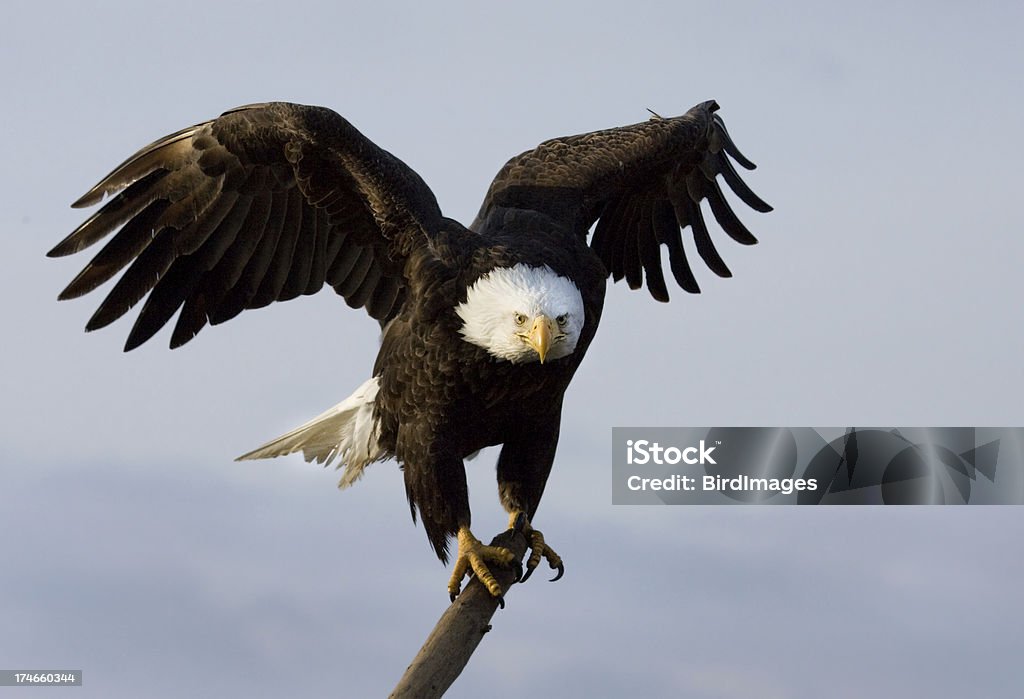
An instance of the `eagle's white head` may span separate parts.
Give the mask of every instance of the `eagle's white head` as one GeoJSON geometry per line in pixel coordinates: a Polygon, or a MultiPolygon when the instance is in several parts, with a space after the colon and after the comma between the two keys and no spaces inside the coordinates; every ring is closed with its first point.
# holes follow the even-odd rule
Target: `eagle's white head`
{"type": "Polygon", "coordinates": [[[537,267],[518,264],[512,267],[495,269],[477,279],[468,290],[466,300],[455,309],[463,324],[461,332],[465,340],[488,351],[492,356],[515,363],[544,362],[568,356],[574,351],[584,325],[584,307],[580,291],[572,281],[557,274],[547,266],[537,267]]]}

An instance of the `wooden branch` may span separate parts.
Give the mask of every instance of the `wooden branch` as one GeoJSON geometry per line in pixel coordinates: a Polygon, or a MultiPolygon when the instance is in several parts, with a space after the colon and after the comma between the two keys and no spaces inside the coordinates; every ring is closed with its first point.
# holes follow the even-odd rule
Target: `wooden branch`
{"type": "MultiPolygon", "coordinates": [[[[483,637],[491,628],[489,622],[498,606],[498,599],[492,596],[474,575],[462,592],[443,614],[390,696],[393,699],[415,698],[434,699],[441,697],[463,670],[483,637]]],[[[510,529],[494,538],[490,545],[507,547],[520,562],[524,559],[527,549],[526,537],[519,531],[510,529]]],[[[491,572],[507,594],[517,576],[512,567],[492,566],[491,572]]]]}

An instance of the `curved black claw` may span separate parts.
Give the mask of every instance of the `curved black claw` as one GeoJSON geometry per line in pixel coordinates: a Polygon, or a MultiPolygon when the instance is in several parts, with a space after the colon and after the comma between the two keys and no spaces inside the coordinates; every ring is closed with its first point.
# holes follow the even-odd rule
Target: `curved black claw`
{"type": "Polygon", "coordinates": [[[515,578],[514,582],[518,583],[524,581],[523,575],[524,573],[522,563],[517,561],[515,563],[515,578]]]}
{"type": "Polygon", "coordinates": [[[553,582],[557,581],[563,577],[565,568],[564,563],[560,563],[557,567],[558,572],[555,577],[548,582],[553,582]]]}
{"type": "Polygon", "coordinates": [[[453,603],[454,603],[457,598],[458,595],[455,593],[450,593],[450,602],[453,603]]]}
{"type": "Polygon", "coordinates": [[[524,584],[528,580],[536,568],[536,566],[532,567],[528,566],[525,575],[523,575],[519,582],[524,584]]]}
{"type": "Polygon", "coordinates": [[[503,610],[505,607],[504,595],[497,597],[499,608],[503,610]]]}

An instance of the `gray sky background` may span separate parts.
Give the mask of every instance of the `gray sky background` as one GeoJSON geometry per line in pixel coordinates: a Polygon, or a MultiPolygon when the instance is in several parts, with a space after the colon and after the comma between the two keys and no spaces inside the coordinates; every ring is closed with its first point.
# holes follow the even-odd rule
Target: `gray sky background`
{"type": "MultiPolygon", "coordinates": [[[[1019,696],[1024,680],[1019,655],[1022,508],[632,508],[611,506],[610,439],[615,425],[1022,425],[1021,182],[1024,9],[1007,3],[540,3],[351,7],[346,3],[12,3],[0,25],[0,80],[5,96],[0,351],[0,667],[83,669],[86,683],[76,697],[382,696],[392,687],[445,606],[447,575],[408,516],[398,467],[379,463],[352,491],[335,491],[336,474],[294,459],[238,464],[232,458],[336,403],[367,378],[376,350],[376,324],[326,292],[244,315],[172,353],[165,333],[130,355],[120,353],[130,321],[87,336],[80,332],[102,295],[57,305],[55,296],[89,257],[46,261],[44,253],[89,214],[67,206],[138,146],[239,104],[276,99],[331,106],[423,175],[447,214],[469,223],[491,178],[507,158],[549,137],[631,123],[715,98],[737,144],[761,167],[745,179],[777,210],[767,216],[736,208],[763,243],[746,249],[712,230],[734,279],[697,270],[705,293],[661,305],[621,284],[611,288],[601,330],[568,395],[559,455],[537,522],[567,561],[566,578],[551,586],[539,575],[515,591],[450,696],[512,695],[698,697],[1019,696]]],[[[475,528],[484,537],[504,527],[489,453],[469,465],[475,528]]],[[[34,690],[33,696],[66,696],[67,690],[34,690]]]]}

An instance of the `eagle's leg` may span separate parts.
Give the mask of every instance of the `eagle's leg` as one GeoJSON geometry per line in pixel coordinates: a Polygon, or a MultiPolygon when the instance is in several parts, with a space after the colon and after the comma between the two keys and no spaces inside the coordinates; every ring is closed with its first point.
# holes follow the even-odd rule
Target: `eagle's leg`
{"type": "Polygon", "coordinates": [[[460,526],[457,536],[458,549],[454,569],[447,588],[452,602],[460,592],[462,580],[471,570],[494,597],[502,598],[503,590],[486,565],[485,560],[493,561],[502,565],[511,565],[516,557],[506,548],[485,545],[473,535],[468,526],[460,526]]]}
{"type": "Polygon", "coordinates": [[[525,574],[519,582],[524,582],[543,559],[547,560],[551,568],[558,571],[553,580],[561,578],[564,572],[564,565],[561,558],[546,542],[542,533],[532,526],[531,518],[535,516],[554,458],[557,444],[560,402],[552,412],[537,413],[531,422],[520,422],[521,432],[506,440],[498,459],[497,472],[500,501],[510,517],[509,526],[523,532],[532,551],[527,562],[525,574]]]}
{"type": "Polygon", "coordinates": [[[540,563],[542,558],[547,561],[551,569],[557,570],[557,574],[550,580],[553,582],[558,580],[564,575],[564,564],[560,556],[545,542],[543,534],[532,526],[524,511],[518,510],[510,513],[509,527],[521,530],[527,539],[531,552],[526,565],[526,571],[519,582],[525,582],[540,563]]]}
{"type": "MultiPolygon", "coordinates": [[[[407,496],[411,506],[414,520],[419,512],[430,543],[442,562],[448,564],[448,544],[451,536],[455,535],[458,548],[453,572],[448,584],[449,596],[453,602],[460,591],[462,579],[471,573],[476,575],[492,596],[502,599],[503,590],[488,568],[487,562],[507,565],[517,561],[511,551],[504,548],[484,545],[470,531],[471,517],[465,473],[462,459],[441,448],[432,452],[428,447],[426,456],[405,461],[403,467],[407,496]]],[[[407,440],[418,436],[413,427],[404,432],[407,440]]],[[[420,437],[421,441],[431,441],[420,437]]]]}

